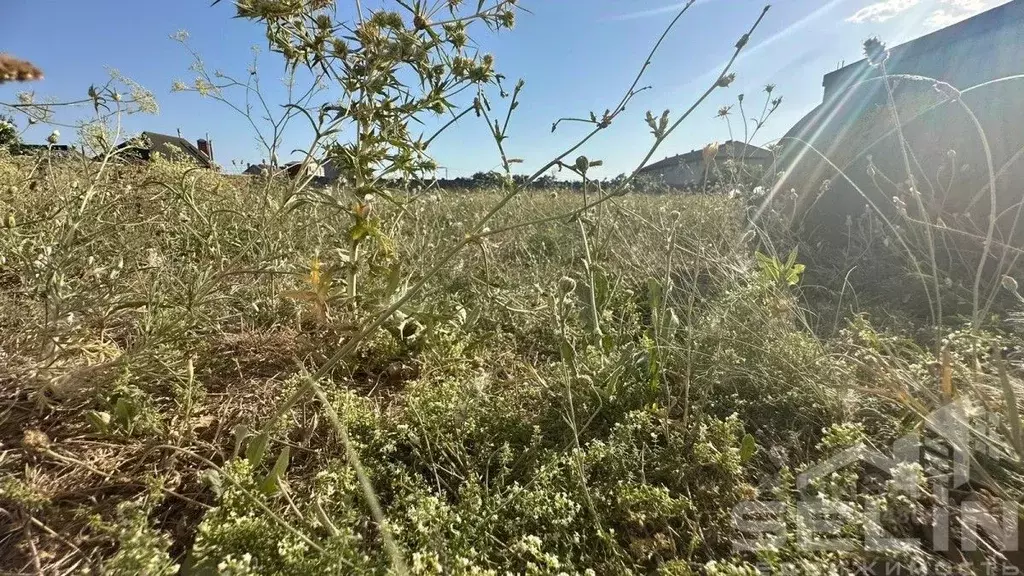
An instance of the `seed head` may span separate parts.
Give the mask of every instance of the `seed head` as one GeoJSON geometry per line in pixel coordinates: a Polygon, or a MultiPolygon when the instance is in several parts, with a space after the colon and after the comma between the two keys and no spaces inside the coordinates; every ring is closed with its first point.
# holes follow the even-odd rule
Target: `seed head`
{"type": "Polygon", "coordinates": [[[570,293],[575,290],[576,286],[576,282],[574,279],[567,276],[563,276],[559,282],[559,289],[562,294],[566,294],[570,293]]]}
{"type": "Polygon", "coordinates": [[[889,54],[884,43],[880,41],[876,36],[866,39],[863,45],[863,51],[869,63],[873,66],[878,66],[884,63],[888,58],[889,54]]]}
{"type": "Polygon", "coordinates": [[[22,443],[23,447],[28,451],[34,453],[42,453],[48,450],[51,444],[50,440],[45,433],[37,429],[29,429],[24,432],[22,443]]]}
{"type": "Polygon", "coordinates": [[[892,200],[898,211],[902,216],[907,216],[907,206],[905,202],[898,196],[894,196],[892,200]]]}
{"type": "Polygon", "coordinates": [[[55,145],[59,142],[60,134],[59,130],[53,130],[49,136],[48,135],[47,142],[51,145],[55,145]]]}
{"type": "Polygon", "coordinates": [[[729,73],[728,75],[721,76],[717,81],[715,86],[725,88],[732,84],[736,77],[736,73],[729,73]]]}
{"type": "Polygon", "coordinates": [[[1018,289],[1018,284],[1016,280],[1008,275],[1003,275],[1001,281],[1003,288],[1011,292],[1017,293],[1018,289]]]}

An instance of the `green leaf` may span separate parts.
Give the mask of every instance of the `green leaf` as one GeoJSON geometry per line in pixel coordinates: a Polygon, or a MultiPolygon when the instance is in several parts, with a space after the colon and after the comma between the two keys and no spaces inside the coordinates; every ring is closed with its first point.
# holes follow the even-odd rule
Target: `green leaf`
{"type": "Polygon", "coordinates": [[[223,491],[222,480],[220,474],[217,470],[212,469],[208,469],[200,472],[199,477],[202,483],[208,485],[216,496],[219,497],[223,491]]]}
{"type": "Polygon", "coordinates": [[[266,494],[272,494],[278,490],[280,484],[280,480],[288,468],[290,455],[290,447],[286,444],[278,457],[273,467],[260,485],[260,490],[266,494]]]}
{"type": "Polygon", "coordinates": [[[740,459],[742,463],[746,463],[756,453],[757,449],[756,441],[752,435],[748,433],[743,438],[741,442],[740,453],[740,459]]]}
{"type": "Polygon", "coordinates": [[[110,414],[106,412],[94,411],[90,411],[86,412],[86,419],[96,432],[100,433],[104,433],[108,432],[112,418],[110,414]]]}
{"type": "Polygon", "coordinates": [[[562,340],[560,347],[561,354],[563,361],[568,363],[572,361],[575,357],[575,351],[568,341],[562,340]]]}
{"type": "Polygon", "coordinates": [[[660,309],[661,304],[663,297],[663,288],[658,280],[650,277],[647,282],[648,286],[648,306],[653,311],[660,309]]]}
{"type": "Polygon", "coordinates": [[[351,241],[358,242],[367,236],[371,231],[371,226],[366,220],[356,223],[349,231],[349,237],[351,241]]]}
{"type": "Polygon", "coordinates": [[[800,274],[804,271],[805,267],[803,264],[796,264],[788,269],[786,278],[789,285],[793,286],[800,282],[800,274]]]}
{"type": "Polygon", "coordinates": [[[385,296],[390,299],[398,290],[401,282],[401,263],[396,261],[391,267],[389,271],[387,286],[385,290],[385,296]]]}
{"type": "Polygon", "coordinates": [[[252,438],[246,450],[246,457],[250,464],[254,467],[258,466],[261,462],[265,454],[269,441],[269,435],[266,431],[252,438]]]}
{"type": "Polygon", "coordinates": [[[121,396],[116,402],[114,408],[114,421],[122,427],[130,428],[132,422],[136,411],[133,403],[129,400],[121,396]]]}
{"type": "Polygon", "coordinates": [[[601,337],[601,344],[603,349],[605,353],[610,353],[614,348],[615,343],[614,339],[611,335],[607,334],[603,334],[601,337]]]}
{"type": "Polygon", "coordinates": [[[251,434],[248,426],[242,423],[240,423],[234,427],[234,446],[231,459],[236,458],[239,454],[243,443],[248,437],[251,434]]]}
{"type": "Polygon", "coordinates": [[[599,311],[604,310],[610,299],[610,293],[608,275],[604,268],[598,265],[594,265],[592,269],[592,274],[594,285],[595,300],[599,311]]]}

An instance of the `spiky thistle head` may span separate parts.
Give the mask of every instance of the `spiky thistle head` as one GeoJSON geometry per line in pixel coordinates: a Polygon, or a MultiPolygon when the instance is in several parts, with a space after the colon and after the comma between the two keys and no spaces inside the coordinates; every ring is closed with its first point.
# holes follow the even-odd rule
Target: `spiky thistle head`
{"type": "Polygon", "coordinates": [[[863,46],[863,52],[869,63],[873,66],[878,66],[884,63],[889,58],[889,53],[884,43],[878,37],[871,37],[864,41],[863,46]]]}

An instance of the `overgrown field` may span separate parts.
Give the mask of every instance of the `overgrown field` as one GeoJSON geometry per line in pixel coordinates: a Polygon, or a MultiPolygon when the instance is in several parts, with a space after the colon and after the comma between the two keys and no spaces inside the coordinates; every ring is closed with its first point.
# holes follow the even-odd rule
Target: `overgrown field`
{"type": "MultiPolygon", "coordinates": [[[[289,195],[290,183],[222,177],[162,162],[147,167],[82,165],[0,157],[0,448],[0,568],[11,573],[226,574],[410,573],[415,574],[754,574],[758,565],[774,573],[845,573],[868,561],[900,562],[917,571],[1001,561],[1010,548],[987,534],[974,554],[934,553],[932,519],[944,513],[962,521],[963,498],[992,509],[1022,499],[1021,368],[1011,358],[1023,343],[1009,307],[981,329],[968,329],[951,315],[944,327],[927,326],[900,294],[856,298],[838,259],[803,246],[790,261],[791,237],[750,225],[744,198],[627,194],[579,215],[580,193],[523,192],[447,263],[441,259],[501,197],[498,191],[452,195],[430,191],[367,201],[333,188],[289,195]],[[923,425],[925,415],[955,399],[987,427],[971,426],[971,480],[939,495],[935,469],[905,462],[883,475],[864,461],[826,472],[798,490],[797,475],[862,441],[889,456],[893,442],[911,432],[942,441],[923,425]],[[774,512],[782,539],[756,553],[736,550],[757,536],[734,519],[753,519],[755,510],[774,512]],[[863,550],[873,527],[861,515],[873,509],[892,537],[920,538],[921,549],[863,550]],[[330,370],[339,348],[421,280],[424,287],[330,370]],[[798,521],[806,501],[845,511],[832,535],[798,521]],[[858,547],[806,546],[811,531],[817,540],[849,537],[858,547]],[[299,395],[319,370],[316,392],[299,395]],[[992,361],[992,349],[1007,353],[1012,361],[992,361]]],[[[875,283],[910,290],[916,283],[896,256],[876,243],[858,267],[890,274],[875,283]]],[[[949,536],[954,550],[971,524],[953,521],[949,536]]],[[[930,465],[952,471],[953,459],[936,449],[930,465]]],[[[1004,293],[1011,304],[1019,300],[1009,279],[1004,293]]]]}

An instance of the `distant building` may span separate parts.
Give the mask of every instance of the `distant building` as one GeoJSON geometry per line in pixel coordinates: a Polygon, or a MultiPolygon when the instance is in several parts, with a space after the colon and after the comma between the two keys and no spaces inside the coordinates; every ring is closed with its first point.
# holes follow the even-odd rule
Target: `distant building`
{"type": "MultiPolygon", "coordinates": [[[[276,168],[263,162],[256,164],[249,164],[242,174],[252,176],[258,176],[281,173],[285,174],[290,178],[296,178],[303,172],[302,161],[291,161],[280,167],[276,168]]],[[[332,163],[328,161],[321,162],[311,161],[305,166],[305,174],[313,177],[313,185],[325,185],[331,183],[337,177],[331,168],[332,163]]]]}
{"type": "Polygon", "coordinates": [[[684,188],[703,186],[706,175],[710,183],[714,182],[717,174],[722,174],[730,161],[754,173],[759,173],[770,167],[775,160],[773,153],[763,148],[730,140],[719,146],[718,151],[710,167],[705,165],[702,149],[666,158],[647,166],[637,174],[658,179],[668,186],[684,188]]]}
{"type": "MultiPolygon", "coordinates": [[[[322,179],[324,176],[324,170],[323,166],[315,161],[311,160],[305,165],[304,172],[305,176],[311,176],[316,179],[322,179]]],[[[290,177],[294,178],[303,174],[303,161],[293,161],[285,164],[284,169],[290,177]]]]}
{"type": "Polygon", "coordinates": [[[212,142],[205,139],[199,139],[195,145],[184,138],[151,132],[143,132],[139,137],[133,138],[121,144],[114,149],[118,151],[117,157],[125,160],[150,161],[155,153],[166,159],[176,158],[194,163],[201,168],[215,169],[212,142]]]}
{"type": "Polygon", "coordinates": [[[11,147],[11,152],[14,156],[45,154],[51,158],[79,160],[86,157],[77,149],[68,145],[32,144],[19,143],[11,147]]]}
{"type": "Polygon", "coordinates": [[[246,169],[242,173],[243,175],[258,176],[262,175],[265,173],[269,173],[272,171],[272,167],[264,162],[259,164],[248,164],[246,169]]]}
{"type": "MultiPolygon", "coordinates": [[[[1024,164],[1019,152],[1024,146],[1024,79],[1011,77],[1024,74],[1024,0],[1014,0],[891,49],[885,63],[915,181],[925,197],[933,219],[943,214],[989,214],[988,194],[977,195],[989,182],[983,143],[966,104],[982,125],[997,173],[999,211],[1020,201],[1024,164]],[[948,96],[982,83],[988,83],[952,99],[948,96]],[[935,79],[953,86],[952,90],[935,85],[935,79]]],[[[798,202],[795,214],[798,220],[823,231],[845,231],[845,218],[862,214],[868,201],[892,214],[900,191],[889,183],[907,181],[907,169],[880,68],[862,60],[823,75],[823,102],[795,124],[781,141],[780,167],[785,175],[777,189],[797,191],[798,202]]]]}

